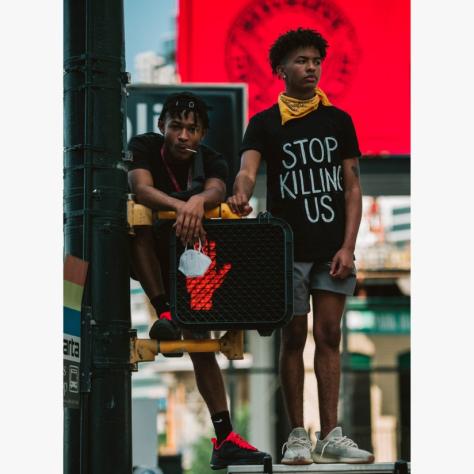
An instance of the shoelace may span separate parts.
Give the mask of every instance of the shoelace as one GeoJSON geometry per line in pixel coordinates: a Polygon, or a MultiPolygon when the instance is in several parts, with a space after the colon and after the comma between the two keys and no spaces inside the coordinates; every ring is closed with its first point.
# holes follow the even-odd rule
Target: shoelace
{"type": "Polygon", "coordinates": [[[257,448],[256,448],[251,445],[243,438],[240,435],[236,433],[233,432],[228,436],[228,440],[233,442],[239,447],[253,451],[257,451],[257,448]]]}
{"type": "Polygon", "coordinates": [[[344,437],[337,438],[333,438],[324,443],[320,456],[321,459],[323,457],[324,451],[328,444],[332,443],[335,445],[358,448],[358,445],[352,440],[346,436],[342,436],[344,437]]]}
{"type": "Polygon", "coordinates": [[[223,444],[225,441],[229,441],[233,443],[242,448],[253,451],[259,451],[255,447],[251,445],[243,438],[238,434],[234,432],[231,432],[220,444],[219,446],[217,443],[217,439],[212,437],[211,441],[213,444],[215,449],[220,449],[223,444]]]}
{"type": "Polygon", "coordinates": [[[285,448],[287,449],[289,443],[293,445],[297,445],[298,447],[307,448],[311,450],[311,443],[308,439],[302,438],[297,438],[295,437],[288,441],[283,444],[282,449],[282,454],[284,454],[285,448]]]}

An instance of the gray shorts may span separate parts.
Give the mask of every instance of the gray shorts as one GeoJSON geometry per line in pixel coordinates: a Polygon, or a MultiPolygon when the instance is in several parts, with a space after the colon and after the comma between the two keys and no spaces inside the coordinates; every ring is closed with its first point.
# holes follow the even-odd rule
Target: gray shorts
{"type": "Polygon", "coordinates": [[[294,315],[306,315],[310,310],[310,296],[311,290],[324,290],[349,296],[354,294],[356,282],[356,271],[354,266],[353,273],[343,280],[334,278],[329,275],[331,262],[318,263],[310,262],[294,262],[294,315]]]}

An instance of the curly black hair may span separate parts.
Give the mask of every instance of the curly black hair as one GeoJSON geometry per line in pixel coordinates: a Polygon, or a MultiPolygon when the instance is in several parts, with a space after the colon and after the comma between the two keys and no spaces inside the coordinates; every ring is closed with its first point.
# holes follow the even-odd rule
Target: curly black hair
{"type": "Polygon", "coordinates": [[[169,95],[166,99],[159,117],[159,121],[164,121],[167,113],[174,118],[179,118],[183,112],[185,117],[187,118],[190,112],[194,112],[194,118],[196,121],[198,117],[201,119],[202,125],[206,131],[209,127],[209,122],[208,111],[210,108],[202,99],[190,92],[180,92],[169,95]]]}
{"type": "Polygon", "coordinates": [[[321,55],[322,59],[326,58],[328,43],[322,35],[314,30],[299,28],[298,29],[288,31],[282,35],[274,42],[269,51],[269,60],[273,73],[276,74],[277,70],[277,66],[281,65],[289,54],[297,49],[304,47],[313,47],[317,49],[321,55]]]}

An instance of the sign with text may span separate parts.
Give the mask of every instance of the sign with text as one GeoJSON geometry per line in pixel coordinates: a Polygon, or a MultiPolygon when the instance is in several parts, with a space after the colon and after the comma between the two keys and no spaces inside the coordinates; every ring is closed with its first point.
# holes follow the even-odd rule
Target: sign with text
{"type": "Polygon", "coordinates": [[[81,351],[81,309],[82,299],[87,272],[88,267],[88,263],[76,257],[68,255],[65,259],[64,266],[64,303],[63,314],[64,318],[63,323],[63,393],[64,407],[71,408],[79,408],[80,404],[80,373],[81,351]]]}

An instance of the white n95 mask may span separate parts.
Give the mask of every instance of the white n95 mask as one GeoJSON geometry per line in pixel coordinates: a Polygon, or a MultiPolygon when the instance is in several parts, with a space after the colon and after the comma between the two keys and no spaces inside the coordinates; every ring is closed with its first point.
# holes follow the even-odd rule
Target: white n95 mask
{"type": "Polygon", "coordinates": [[[202,252],[202,247],[200,239],[199,242],[199,250],[187,249],[187,244],[185,250],[181,256],[179,261],[179,265],[178,269],[187,277],[199,277],[204,275],[212,262],[210,258],[202,252]]]}

